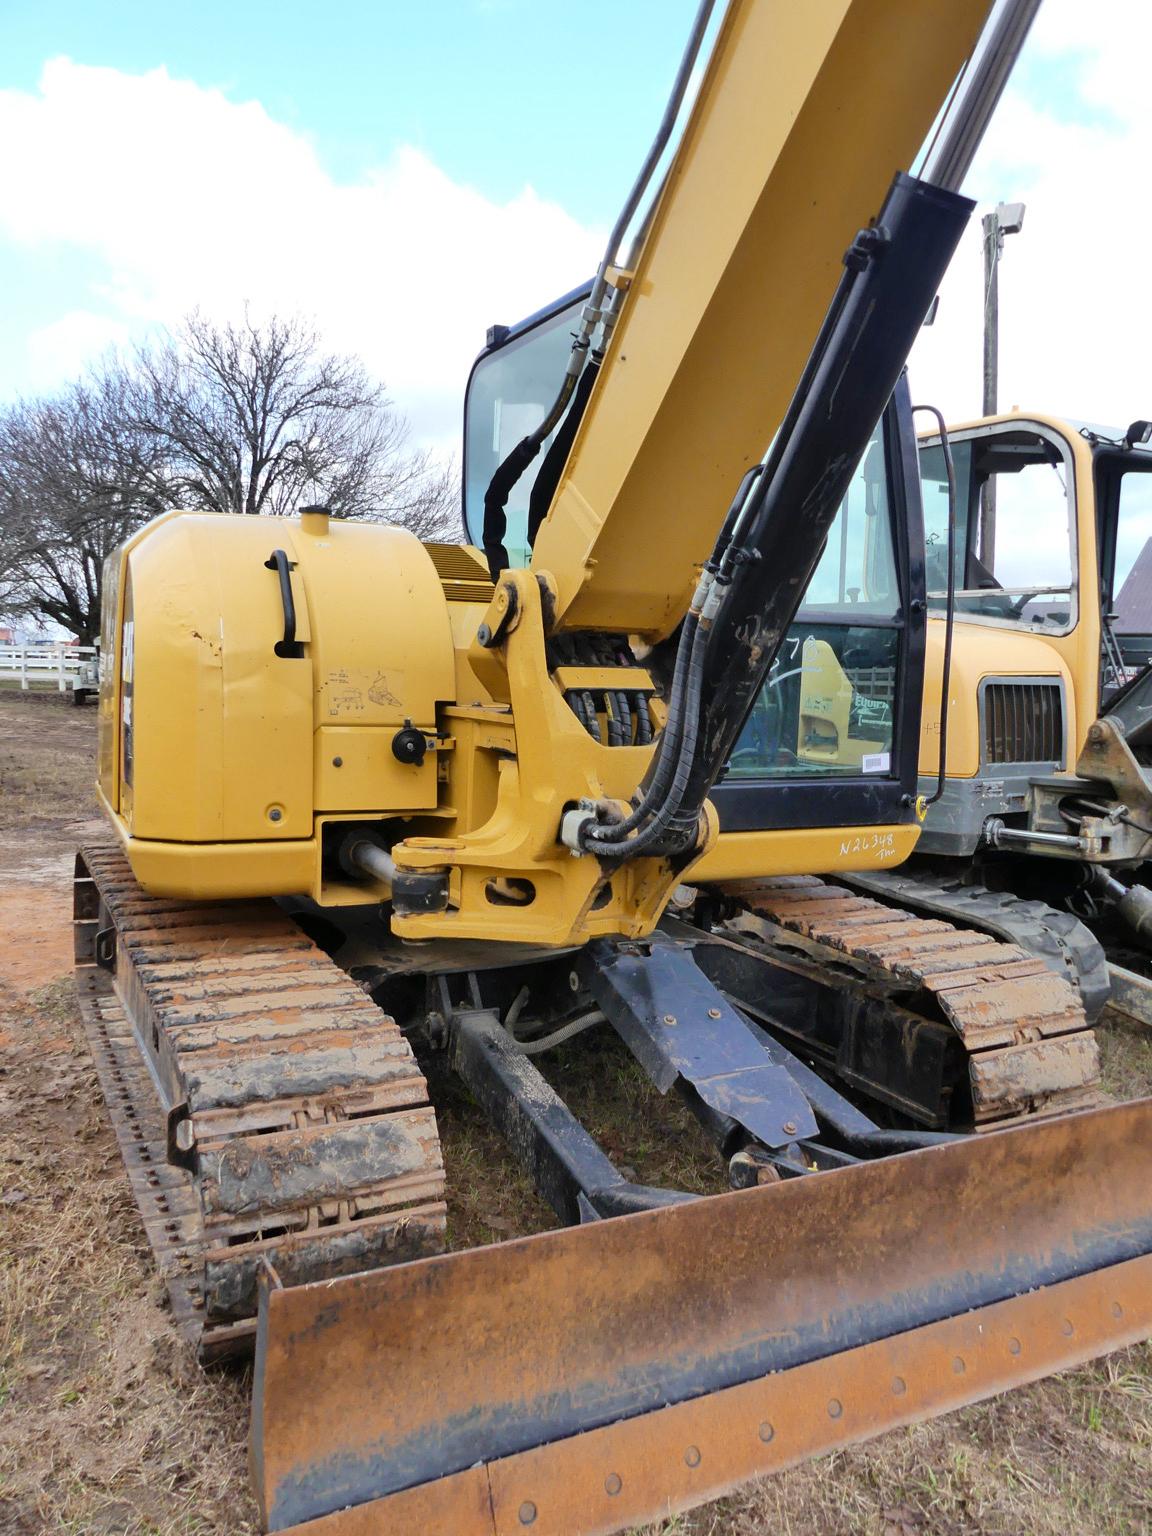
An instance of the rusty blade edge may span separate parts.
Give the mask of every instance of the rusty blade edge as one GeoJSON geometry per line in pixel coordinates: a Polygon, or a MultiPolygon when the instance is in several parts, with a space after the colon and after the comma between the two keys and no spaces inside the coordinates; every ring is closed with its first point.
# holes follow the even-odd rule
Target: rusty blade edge
{"type": "Polygon", "coordinates": [[[1152,1105],[1152,1099],[875,1160],[829,1173],[484,1247],[314,1286],[267,1292],[262,1300],[253,1393],[258,1482],[271,1520],[284,1527],[622,1420],[824,1358],[1152,1253],[1152,1105]]]}
{"type": "Polygon", "coordinates": [[[475,1536],[603,1536],[710,1501],[746,1481],[901,1426],[920,1422],[1152,1336],[1152,1255],[1145,1256],[760,1379],[478,1466],[377,1500],[282,1529],[286,1536],[475,1536]]]}

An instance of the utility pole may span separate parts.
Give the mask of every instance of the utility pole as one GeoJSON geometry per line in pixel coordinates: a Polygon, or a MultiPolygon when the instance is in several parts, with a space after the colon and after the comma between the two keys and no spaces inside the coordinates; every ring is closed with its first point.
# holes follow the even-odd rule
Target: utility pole
{"type": "MultiPolygon", "coordinates": [[[[1005,235],[1020,232],[1026,206],[1021,203],[1001,203],[983,218],[984,297],[983,354],[983,414],[988,417],[998,412],[998,270],[1005,235]]],[[[979,556],[982,563],[989,571],[994,570],[996,515],[996,491],[995,476],[989,476],[983,487],[980,518],[979,556]]]]}

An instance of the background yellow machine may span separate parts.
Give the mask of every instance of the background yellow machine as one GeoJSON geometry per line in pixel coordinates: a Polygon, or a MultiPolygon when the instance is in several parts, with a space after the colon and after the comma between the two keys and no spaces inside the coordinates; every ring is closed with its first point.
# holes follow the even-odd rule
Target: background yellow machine
{"type": "Polygon", "coordinates": [[[811,872],[883,870],[913,849],[927,612],[917,451],[903,362],[970,212],[956,190],[1035,7],[973,0],[733,0],[724,13],[675,153],[661,166],[711,15],[702,5],[665,119],[592,285],[515,327],[494,327],[469,380],[465,429],[465,547],[425,546],[397,529],[343,524],[314,508],[289,521],[176,515],[152,523],[114,556],[106,590],[99,786],[116,841],[78,856],[75,929],[84,1015],[137,1197],[181,1326],[206,1359],[256,1347],[252,1473],[269,1527],[315,1533],[610,1532],[713,1495],[742,1477],[967,1401],[1145,1334],[1152,1325],[1149,1106],[1097,1107],[1095,1041],[1074,988],[1024,952],[862,897],[811,872]],[[661,1092],[677,1090],[727,1164],[733,1193],[708,1200],[627,1179],[552,1088],[536,1060],[589,1028],[613,1028],[661,1092]],[[446,1257],[443,1166],[422,1063],[437,1055],[459,1074],[569,1230],[446,1257]],[[907,168],[935,123],[935,138],[915,179],[907,168]]]}
{"type": "Polygon", "coordinates": [[[1107,1001],[1147,1023],[1152,1017],[1147,954],[1152,902],[1144,882],[1152,839],[1152,782],[1148,769],[1149,661],[1152,651],[1152,456],[1146,444],[1152,428],[1140,419],[1124,431],[1079,425],[1044,413],[1014,412],[952,428],[949,438],[959,496],[953,542],[953,628],[942,766],[941,698],[948,598],[948,486],[940,437],[928,436],[922,446],[929,607],[928,662],[921,754],[921,793],[932,798],[914,867],[889,880],[864,882],[921,914],[942,916],[1018,942],[1075,981],[1093,1018],[1107,1001]]]}

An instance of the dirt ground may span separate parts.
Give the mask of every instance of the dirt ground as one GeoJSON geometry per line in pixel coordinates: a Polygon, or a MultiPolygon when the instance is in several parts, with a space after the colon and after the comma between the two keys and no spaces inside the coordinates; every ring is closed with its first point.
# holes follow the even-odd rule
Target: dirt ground
{"type": "MultiPolygon", "coordinates": [[[[247,1383],[244,1372],[200,1373],[169,1322],[83,1039],[69,981],[71,852],[78,839],[98,829],[90,787],[96,715],[57,697],[0,692],[0,1243],[0,1533],[133,1536],[243,1536],[256,1528],[245,1473],[247,1383]]],[[[1073,1531],[1113,1536],[1152,1532],[1152,1345],[1145,1345],[1005,1397],[818,1461],[651,1530],[650,1536],[1061,1536],[1073,1531]]],[[[665,1101],[656,1100],[627,1058],[604,1039],[587,1037],[566,1051],[556,1082],[605,1143],[642,1178],[713,1188],[720,1171],[699,1159],[693,1128],[665,1101]]],[[[553,1224],[465,1094],[449,1089],[441,1117],[452,1198],[449,1227],[455,1244],[489,1241],[553,1224]]],[[[1152,1093],[1152,1036],[1111,1024],[1103,1033],[1108,1085],[1125,1096],[1152,1093]]]]}

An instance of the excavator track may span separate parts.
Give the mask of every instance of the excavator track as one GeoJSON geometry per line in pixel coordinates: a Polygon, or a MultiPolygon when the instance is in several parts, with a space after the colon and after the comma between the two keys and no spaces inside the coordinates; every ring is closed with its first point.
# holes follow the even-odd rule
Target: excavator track
{"type": "Polygon", "coordinates": [[[394,1023],[271,901],[188,903],[145,895],[117,847],[93,846],[77,855],[75,893],[77,984],[85,1027],[138,1207],[179,1326],[207,1362],[251,1349],[261,1270],[276,1284],[290,1286],[385,1266],[442,1252],[445,1234],[444,1173],[434,1112],[410,1047],[394,1023]]]}
{"type": "Polygon", "coordinates": [[[1106,951],[1088,927],[1072,913],[1060,911],[1040,901],[1020,898],[1010,893],[964,883],[960,878],[939,878],[925,872],[870,871],[842,877],[848,886],[921,915],[948,920],[963,928],[973,928],[1026,950],[1078,987],[1088,1021],[1095,1024],[1110,998],[1111,984],[1106,951]]]}
{"type": "Polygon", "coordinates": [[[1040,1114],[1063,1113],[1100,1104],[1098,1044],[1076,987],[1041,959],[1016,946],[938,919],[926,919],[812,876],[794,876],[725,887],[742,909],[726,927],[828,972],[848,972],[913,1013],[947,1023],[959,1038],[967,1058],[973,1129],[991,1129],[1040,1114]]]}

